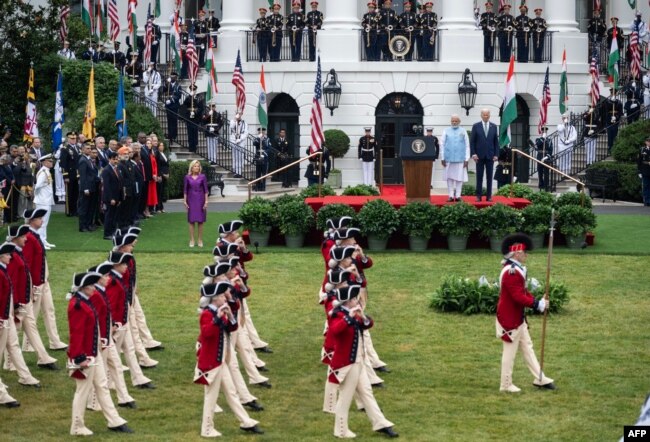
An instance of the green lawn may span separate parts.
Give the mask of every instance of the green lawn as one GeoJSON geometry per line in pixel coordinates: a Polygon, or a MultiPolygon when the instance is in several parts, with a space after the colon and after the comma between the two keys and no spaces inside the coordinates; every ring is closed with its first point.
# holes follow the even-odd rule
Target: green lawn
{"type": "MultiPolygon", "coordinates": [[[[520,357],[515,368],[515,381],[523,393],[511,396],[498,393],[501,345],[494,335],[494,317],[434,313],[428,309],[428,296],[448,273],[497,278],[500,255],[486,251],[462,253],[371,253],[376,265],[368,271],[370,298],[368,312],[377,320],[372,337],[378,352],[394,372],[383,376],[387,388],[374,392],[380,405],[404,441],[523,440],[614,440],[621,436],[623,425],[635,422],[641,402],[650,388],[646,371],[649,364],[647,323],[650,316],[647,281],[640,276],[639,257],[612,254],[621,222],[639,222],[635,217],[599,217],[596,247],[584,251],[559,253],[554,259],[553,278],[567,283],[573,296],[564,313],[549,318],[545,369],[558,385],[557,392],[537,392],[520,357]]],[[[322,259],[316,247],[291,253],[275,248],[260,254],[248,265],[253,293],[249,305],[262,338],[269,341],[276,353],[262,356],[270,370],[271,390],[252,389],[267,410],[253,415],[267,432],[260,440],[279,441],[332,440],[333,417],[321,412],[325,368],[319,361],[324,314],[315,297],[322,278],[322,259]]],[[[187,249],[183,214],[171,214],[147,221],[137,250],[141,297],[154,337],[164,342],[165,350],[151,354],[161,365],[147,372],[159,389],[145,392],[131,388],[140,409],[120,411],[136,432],[132,440],[199,440],[203,388],[191,383],[195,361],[194,344],[198,333],[196,307],[202,267],[212,261],[209,249],[187,249]]],[[[33,369],[45,387],[40,392],[19,387],[14,374],[2,372],[2,380],[23,406],[15,410],[0,409],[0,432],[5,440],[63,440],[68,433],[74,382],[62,371],[54,373],[33,369]]],[[[71,220],[55,215],[49,239],[59,247],[49,254],[52,286],[62,335],[67,339],[64,296],[70,285],[72,273],[104,260],[109,244],[98,234],[78,234],[71,220]]],[[[252,440],[256,437],[242,434],[224,399],[218,401],[227,412],[216,416],[218,428],[228,440],[252,440]]],[[[96,432],[95,440],[124,440],[124,436],[109,434],[100,413],[87,412],[87,426],[96,432]]],[[[353,410],[349,426],[363,440],[378,440],[364,415],[353,410]]],[[[544,252],[534,252],[529,261],[529,275],[543,279],[546,261],[544,252]]],[[[639,246],[620,244],[624,253],[647,253],[647,236],[636,233],[632,240],[639,246]]],[[[217,218],[226,219],[233,214],[210,214],[206,238],[215,239],[217,218]]],[[[530,319],[531,335],[539,352],[541,321],[537,317],[530,319]]],[[[27,354],[28,364],[35,366],[34,354],[27,354]]],[[[64,365],[64,354],[54,353],[64,365]]]]}

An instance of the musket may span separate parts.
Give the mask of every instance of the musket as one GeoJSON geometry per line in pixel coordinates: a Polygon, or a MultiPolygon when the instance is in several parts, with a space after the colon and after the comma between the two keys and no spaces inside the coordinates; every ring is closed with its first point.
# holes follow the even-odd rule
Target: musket
{"type": "Polygon", "coordinates": [[[555,210],[552,209],[549,233],[547,264],[544,299],[546,302],[546,307],[543,318],[542,327],[540,362],[540,366],[539,381],[541,381],[543,377],[543,371],[545,351],[545,345],[546,329],[549,306],[550,275],[551,271],[552,258],[555,226],[555,210]]]}

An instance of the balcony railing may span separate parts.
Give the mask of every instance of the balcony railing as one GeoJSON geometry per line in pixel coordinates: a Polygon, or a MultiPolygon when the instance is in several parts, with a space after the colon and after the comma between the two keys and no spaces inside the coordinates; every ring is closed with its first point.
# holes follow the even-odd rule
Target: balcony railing
{"type": "MultiPolygon", "coordinates": [[[[246,60],[249,61],[310,61],[309,44],[309,39],[312,32],[306,28],[302,31],[280,30],[274,32],[268,31],[246,31],[246,60]],[[295,45],[297,53],[293,53],[295,45]]],[[[317,32],[315,39],[319,38],[317,32]]],[[[315,50],[312,56],[315,57],[315,50]]]]}
{"type": "MultiPolygon", "coordinates": [[[[543,36],[531,31],[528,36],[527,41],[527,54],[528,63],[552,63],[552,45],[554,32],[546,31],[543,36]],[[541,48],[541,57],[536,61],[535,54],[537,48],[541,48]]],[[[512,31],[510,37],[512,43],[510,52],[504,52],[504,58],[501,57],[501,43],[502,39],[499,38],[500,31],[496,30],[489,38],[492,40],[494,55],[493,61],[498,62],[509,62],[511,52],[515,55],[515,60],[519,62],[519,41],[517,38],[517,31],[512,31]]],[[[526,38],[523,38],[524,45],[526,46],[526,38]]],[[[509,38],[506,32],[504,40],[509,38]]],[[[482,33],[484,31],[478,30],[482,33]]]]}
{"type": "MultiPolygon", "coordinates": [[[[397,30],[390,33],[390,39],[398,35],[404,35],[411,43],[411,48],[404,58],[404,61],[439,61],[441,33],[441,30],[437,30],[433,34],[415,30],[411,33],[403,30],[397,30]],[[433,41],[433,47],[429,53],[424,47],[426,38],[433,41]]],[[[395,61],[396,59],[390,52],[388,48],[388,40],[389,35],[384,31],[376,31],[366,32],[363,28],[360,32],[359,38],[361,61],[395,61]]]]}

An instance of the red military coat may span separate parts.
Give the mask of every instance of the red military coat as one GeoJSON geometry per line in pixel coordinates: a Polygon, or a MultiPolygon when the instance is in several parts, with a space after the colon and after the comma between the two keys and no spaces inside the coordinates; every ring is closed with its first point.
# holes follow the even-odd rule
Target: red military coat
{"type": "Polygon", "coordinates": [[[500,282],[500,293],[497,308],[497,319],[503,328],[507,331],[518,328],[524,321],[524,309],[527,307],[532,308],[537,303],[532,294],[526,288],[526,276],[525,269],[516,263],[509,262],[504,265],[501,273],[500,282]]]}
{"type": "Polygon", "coordinates": [[[112,323],[109,308],[103,293],[104,289],[96,284],[94,294],[90,299],[95,309],[97,316],[100,333],[100,337],[104,346],[108,345],[110,342],[110,334],[112,323]]]}
{"type": "Polygon", "coordinates": [[[12,291],[12,284],[5,265],[0,262],[0,320],[8,320],[10,316],[11,303],[12,291]]]}
{"type": "Polygon", "coordinates": [[[78,292],[69,300],[68,310],[69,336],[69,344],[67,352],[69,359],[73,360],[76,364],[80,364],[89,358],[97,356],[98,349],[97,345],[99,337],[99,329],[97,315],[94,309],[92,302],[82,294],[78,292]]]}
{"type": "Polygon", "coordinates": [[[226,334],[236,330],[238,326],[237,322],[231,323],[225,314],[218,315],[216,311],[211,307],[206,307],[200,315],[200,333],[198,339],[199,347],[197,353],[197,365],[199,370],[205,373],[218,367],[222,364],[225,353],[227,349],[226,334]]]}
{"type": "Polygon", "coordinates": [[[365,262],[359,255],[352,261],[357,268],[358,272],[362,279],[361,286],[366,288],[367,284],[367,281],[365,277],[364,270],[365,269],[372,267],[373,263],[372,259],[366,255],[365,262]]]}
{"type": "Polygon", "coordinates": [[[355,317],[351,317],[345,309],[340,309],[340,314],[337,314],[332,320],[328,332],[332,337],[334,345],[334,352],[330,366],[332,373],[328,376],[331,383],[340,383],[333,372],[348,365],[354,364],[357,358],[357,352],[362,350],[361,334],[363,330],[371,328],[374,325],[372,320],[369,316],[366,323],[355,317]]]}
{"type": "Polygon", "coordinates": [[[126,293],[124,276],[113,270],[112,269],[109,282],[106,287],[106,295],[108,299],[108,305],[110,309],[112,319],[114,322],[118,322],[124,325],[128,323],[128,315],[129,305],[126,293]]]}
{"type": "Polygon", "coordinates": [[[41,286],[45,281],[46,257],[46,251],[38,233],[31,229],[27,234],[27,239],[23,248],[23,254],[31,275],[33,286],[41,286]]]}
{"type": "Polygon", "coordinates": [[[24,256],[16,250],[12,254],[11,262],[7,266],[7,270],[13,286],[13,297],[14,305],[30,303],[31,295],[31,291],[32,287],[31,276],[24,256]]]}

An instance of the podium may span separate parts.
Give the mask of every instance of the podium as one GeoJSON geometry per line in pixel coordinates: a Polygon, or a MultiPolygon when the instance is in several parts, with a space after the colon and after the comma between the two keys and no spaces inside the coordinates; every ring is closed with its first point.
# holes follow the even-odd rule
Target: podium
{"type": "Polygon", "coordinates": [[[400,156],[402,160],[404,178],[406,190],[406,197],[407,203],[415,201],[430,202],[430,189],[431,183],[433,162],[437,157],[437,153],[434,144],[433,137],[417,136],[403,137],[400,141],[400,156]]]}

